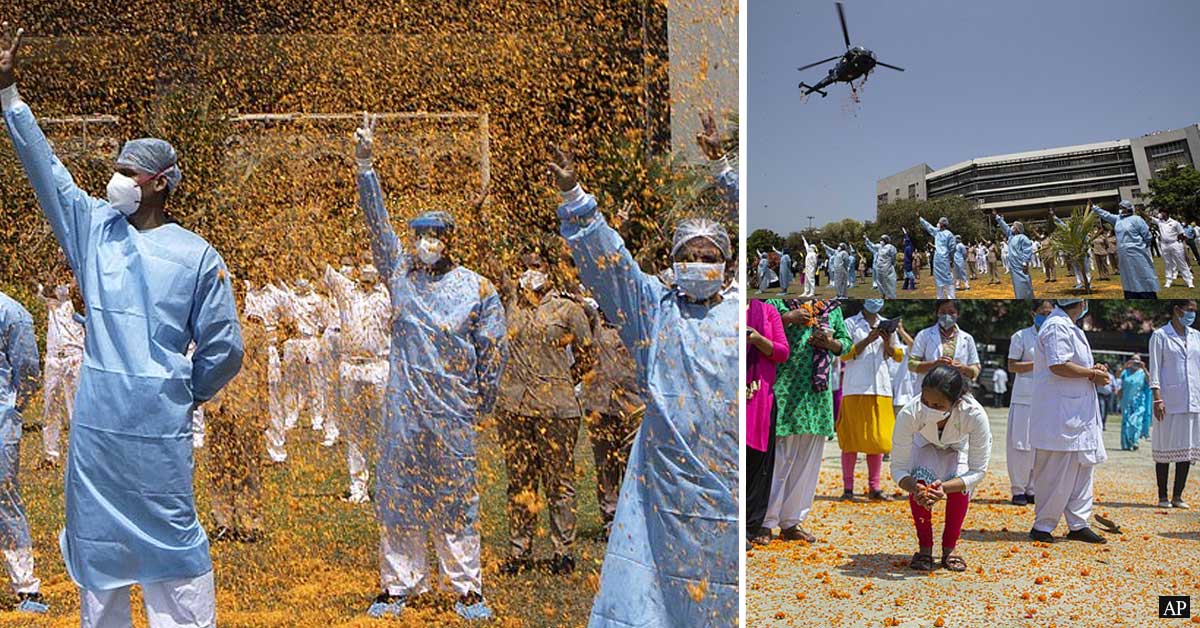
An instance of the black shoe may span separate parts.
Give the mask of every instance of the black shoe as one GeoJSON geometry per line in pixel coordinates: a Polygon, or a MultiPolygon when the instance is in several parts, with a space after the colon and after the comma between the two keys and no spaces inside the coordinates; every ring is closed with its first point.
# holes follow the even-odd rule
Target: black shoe
{"type": "Polygon", "coordinates": [[[1032,528],[1029,534],[1031,540],[1041,542],[1050,543],[1054,543],[1055,539],[1051,533],[1040,531],[1032,528]]]}
{"type": "Polygon", "coordinates": [[[852,490],[844,490],[844,491],[840,499],[842,501],[853,501],[854,497],[852,490]]]}
{"type": "Polygon", "coordinates": [[[1107,540],[1090,529],[1090,528],[1086,527],[1081,529],[1072,531],[1067,534],[1066,539],[1073,540],[1096,544],[1106,544],[1107,540]]]}
{"type": "Polygon", "coordinates": [[[499,572],[503,575],[511,576],[520,574],[533,569],[533,562],[529,559],[521,559],[511,558],[501,565],[499,572]]]}
{"type": "Polygon", "coordinates": [[[1029,503],[1026,495],[1022,494],[1012,496],[1011,503],[1014,505],[1021,506],[1025,506],[1029,503]]]}
{"type": "Polygon", "coordinates": [[[1025,494],[1025,496],[1026,500],[1029,505],[1034,505],[1035,503],[1035,495],[1031,494],[1025,494]]]}
{"type": "Polygon", "coordinates": [[[884,493],[880,490],[874,490],[869,492],[868,497],[871,501],[882,501],[887,502],[894,501],[892,497],[884,493]]]}
{"type": "Polygon", "coordinates": [[[569,574],[574,571],[576,565],[575,560],[571,555],[560,555],[552,558],[549,565],[550,573],[557,575],[564,575],[569,574]]]}

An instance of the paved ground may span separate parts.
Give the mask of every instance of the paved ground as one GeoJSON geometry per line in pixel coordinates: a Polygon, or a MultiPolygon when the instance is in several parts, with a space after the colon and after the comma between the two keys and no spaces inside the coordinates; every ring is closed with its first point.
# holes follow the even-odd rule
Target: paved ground
{"type": "MultiPolygon", "coordinates": [[[[1013,299],[1014,295],[1009,275],[1001,273],[1001,283],[988,285],[989,277],[985,276],[971,282],[971,290],[959,290],[955,296],[966,299],[1013,299]]],[[[1081,296],[1083,291],[1074,289],[1075,282],[1073,274],[1064,274],[1060,267],[1058,281],[1051,283],[1045,281],[1044,273],[1037,269],[1033,272],[1034,294],[1046,298],[1081,296]]],[[[1095,279],[1090,297],[1116,299],[1124,298],[1119,276],[1113,275],[1107,280],[1095,279]]],[[[937,291],[927,267],[919,278],[918,289],[914,291],[898,290],[897,297],[905,299],[934,299],[937,291]]],[[[1180,281],[1176,281],[1172,288],[1160,290],[1158,298],[1182,298],[1193,297],[1200,293],[1200,288],[1189,289],[1180,281]]],[[[871,288],[869,276],[865,282],[861,280],[847,295],[851,298],[869,298],[878,296],[878,291],[871,288]]],[[[822,274],[821,283],[816,292],[816,296],[827,299],[836,295],[834,289],[826,284],[826,278],[822,274]]],[[[776,288],[763,293],[758,291],[751,276],[751,282],[755,289],[751,290],[750,297],[755,298],[777,297],[780,289],[776,288]]],[[[803,290],[798,281],[791,286],[787,297],[799,297],[803,290]]],[[[1161,258],[1156,260],[1157,273],[1160,279],[1164,276],[1161,258]]],[[[1192,270],[1200,282],[1200,267],[1193,263],[1192,270]]],[[[901,276],[898,281],[898,288],[904,284],[901,276]]]]}
{"type": "MultiPolygon", "coordinates": [[[[842,489],[837,441],[827,443],[816,505],[805,527],[819,539],[815,544],[776,542],[748,553],[746,592],[747,626],[1032,626],[1141,626],[1168,622],[1157,618],[1157,595],[1200,595],[1200,512],[1200,495],[1192,478],[1185,496],[1198,508],[1190,511],[1157,509],[1154,473],[1148,440],[1136,453],[1119,451],[1119,415],[1110,416],[1105,438],[1110,457],[1097,471],[1095,511],[1121,524],[1124,535],[1106,535],[1110,542],[1102,547],[1067,541],[1048,545],[1029,542],[1027,533],[1032,524],[1033,507],[1011,506],[1004,456],[1006,410],[989,410],[995,446],[988,474],[971,505],[958,549],[969,569],[960,575],[942,570],[926,574],[911,571],[906,566],[917,544],[906,501],[883,504],[835,501],[842,489]]],[[[866,482],[865,462],[860,461],[855,490],[861,493],[866,482]]],[[[935,511],[935,535],[940,535],[941,519],[935,511]]],[[[885,488],[894,490],[885,464],[885,488]]],[[[1065,523],[1055,533],[1065,534],[1065,523]]]]}

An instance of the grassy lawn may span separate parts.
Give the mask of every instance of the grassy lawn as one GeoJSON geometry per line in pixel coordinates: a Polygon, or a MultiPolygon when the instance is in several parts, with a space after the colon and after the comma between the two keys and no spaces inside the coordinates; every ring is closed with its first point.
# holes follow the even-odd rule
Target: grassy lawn
{"type": "MultiPolygon", "coordinates": [[[[363,612],[378,592],[377,535],[372,505],[349,505],[338,499],[346,487],[345,449],[341,442],[330,450],[320,446],[316,432],[301,426],[288,433],[289,463],[264,470],[265,523],[270,537],[258,544],[213,543],[220,627],[229,628],[288,626],[453,626],[461,623],[453,612],[454,595],[440,594],[405,612],[401,619],[383,622],[368,619],[363,612]]],[[[575,465],[578,513],[577,571],[568,577],[554,576],[543,570],[510,578],[496,573],[507,549],[506,475],[493,425],[485,422],[479,440],[484,579],[484,590],[501,626],[585,626],[597,584],[605,545],[597,539],[602,527],[596,500],[591,450],[585,434],[581,434],[575,465]]],[[[0,627],[78,627],[78,591],[65,573],[56,538],[63,525],[62,471],[35,470],[41,451],[40,431],[26,431],[23,437],[20,481],[33,535],[37,577],[42,579],[43,592],[53,610],[46,619],[0,611],[0,627]]],[[[202,522],[208,527],[205,460],[207,449],[197,450],[196,484],[202,522]]],[[[535,548],[539,560],[552,553],[548,537],[548,518],[542,513],[535,548]]],[[[135,588],[135,626],[147,626],[140,610],[135,588]]],[[[5,593],[1,603],[6,609],[16,602],[12,593],[5,593]]],[[[40,409],[31,406],[28,417],[40,417],[40,409]]]]}
{"type": "MultiPolygon", "coordinates": [[[[1060,268],[1057,282],[1047,282],[1044,274],[1039,268],[1032,272],[1035,296],[1051,298],[1077,296],[1084,296],[1083,290],[1074,290],[1075,281],[1073,274],[1060,268]]],[[[1014,299],[1010,276],[1001,272],[1001,284],[988,285],[989,276],[983,276],[971,282],[971,290],[957,290],[956,297],[966,299],[1014,299]]],[[[897,299],[936,299],[936,289],[927,267],[918,279],[918,290],[908,291],[898,289],[903,285],[903,276],[898,277],[897,299]]],[[[1119,276],[1113,275],[1107,280],[1094,279],[1090,298],[1121,299],[1123,294],[1119,276]]],[[[1161,299],[1178,298],[1193,298],[1200,294],[1200,288],[1188,289],[1182,281],[1176,281],[1170,289],[1160,289],[1157,296],[1161,299]]],[[[879,297],[878,291],[871,288],[869,276],[865,281],[860,277],[857,285],[848,292],[848,297],[857,299],[879,297]]],[[[777,298],[780,291],[776,288],[763,292],[758,291],[756,283],[750,293],[751,298],[777,298]]],[[[822,285],[817,288],[816,296],[822,298],[833,298],[836,293],[822,278],[822,285]]],[[[803,290],[797,282],[789,286],[787,297],[799,297],[803,290]]],[[[1164,275],[1162,259],[1155,259],[1156,272],[1161,281],[1164,275]]],[[[1200,283],[1200,268],[1193,263],[1192,270],[1200,283]]]]}

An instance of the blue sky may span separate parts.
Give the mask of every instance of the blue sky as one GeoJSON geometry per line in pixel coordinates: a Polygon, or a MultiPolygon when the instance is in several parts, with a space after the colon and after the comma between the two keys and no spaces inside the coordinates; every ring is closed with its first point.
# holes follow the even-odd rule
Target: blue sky
{"type": "Polygon", "coordinates": [[[766,226],[784,234],[807,226],[809,214],[815,227],[841,218],[874,219],[876,180],[923,162],[936,169],[975,157],[1132,137],[1200,122],[1200,1],[1192,0],[845,0],[851,43],[873,49],[880,60],[906,68],[904,74],[880,67],[868,79],[859,105],[851,104],[846,84],[834,85],[826,99],[814,94],[802,105],[796,84],[820,80],[828,65],[799,72],[795,68],[845,51],[833,0],[748,0],[746,148],[748,224],[751,230],[766,226]]]}

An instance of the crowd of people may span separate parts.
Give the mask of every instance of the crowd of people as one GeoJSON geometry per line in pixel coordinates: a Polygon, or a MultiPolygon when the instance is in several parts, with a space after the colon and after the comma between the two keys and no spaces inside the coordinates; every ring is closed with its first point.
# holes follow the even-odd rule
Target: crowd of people
{"type": "MultiPolygon", "coordinates": [[[[363,608],[370,617],[400,616],[413,599],[431,589],[426,544],[434,545],[442,574],[458,596],[454,611],[468,621],[493,617],[483,587],[476,446],[481,418],[493,414],[506,468],[510,551],[497,572],[512,577],[531,568],[539,485],[549,506],[554,574],[573,571],[576,503],[573,458],[581,425],[592,443],[608,544],[589,625],[711,625],[736,616],[738,607],[737,448],[739,297],[727,282],[736,252],[723,225],[707,218],[682,219],[673,234],[669,283],[653,268],[643,272],[578,178],[569,147],[555,148],[547,167],[561,196],[559,233],[579,275],[577,286],[557,277],[536,249],[522,257],[520,270],[496,284],[455,261],[456,220],[448,211],[426,211],[396,232],[374,167],[375,117],[365,115],[354,146],[359,206],[369,233],[369,249],[315,275],[253,285],[227,267],[218,251],[170,216],[168,208],[184,177],[174,148],[163,139],[131,139],[119,152],[105,198],[93,198],[75,184],[15,87],[19,33],[5,33],[0,69],[0,94],[8,135],[74,279],[59,278],[51,295],[38,286],[48,310],[45,368],[41,366],[32,318],[24,305],[0,293],[0,422],[5,450],[0,460],[4,553],[21,612],[45,613],[17,477],[22,415],[40,387],[43,395],[44,465],[65,464],[65,521],[60,543],[68,574],[79,589],[82,626],[130,626],[131,586],[139,585],[151,626],[215,627],[216,596],[209,542],[255,543],[273,534],[262,517],[261,466],[288,463],[288,433],[306,419],[328,449],[345,440],[345,501],[372,504],[379,529],[380,593],[363,608]],[[202,526],[195,502],[193,453],[195,447],[207,449],[212,526],[202,526]],[[62,426],[70,424],[67,452],[60,450],[62,426]],[[71,297],[73,282],[84,308],[76,313],[71,297]]],[[[737,176],[725,159],[716,123],[709,114],[697,139],[732,218],[737,216],[737,176]]]]}
{"type": "Polygon", "coordinates": [[[1068,540],[1105,544],[1106,538],[1091,528],[1094,471],[1107,457],[1103,438],[1109,398],[1115,397],[1123,411],[1122,446],[1131,450],[1144,435],[1150,438],[1156,465],[1159,508],[1189,508],[1183,497],[1190,463],[1200,459],[1200,332],[1195,328],[1196,300],[1167,301],[1163,323],[1146,340],[1147,361],[1132,355],[1119,374],[1110,370],[1103,353],[1094,351],[1081,325],[1089,310],[1088,301],[1075,298],[1029,301],[1029,324],[1009,337],[1007,361],[991,370],[990,386],[977,382],[985,369],[975,337],[959,326],[960,302],[949,298],[932,302],[935,323],[911,336],[899,318],[886,318],[883,298],[861,301],[772,299],[751,301],[747,314],[746,515],[748,545],[816,539],[804,527],[812,512],[825,443],[836,438],[841,453],[842,501],[858,500],[853,478],[860,453],[866,458],[868,486],[861,494],[870,501],[891,501],[892,495],[882,484],[883,458],[890,457],[891,479],[908,498],[918,543],[909,566],[918,571],[967,569],[966,560],[955,551],[974,490],[988,472],[994,444],[988,414],[975,391],[989,388],[1000,406],[1012,382],[1004,447],[1013,506],[1034,506],[1028,537],[1041,543],[1068,540]],[[939,555],[935,556],[931,510],[943,501],[945,512],[939,555]],[[1177,468],[1169,499],[1167,482],[1170,464],[1177,468]],[[1068,527],[1064,538],[1053,534],[1064,518],[1068,527]],[[843,309],[860,310],[847,318],[843,309]]]}
{"type": "MultiPolygon", "coordinates": [[[[1113,214],[1095,205],[1088,205],[1102,223],[1095,227],[1082,265],[1052,243],[1051,229],[1029,229],[1020,221],[1010,224],[993,210],[990,215],[1002,235],[999,239],[968,242],[952,231],[949,219],[942,217],[935,225],[918,216],[919,223],[933,241],[925,251],[918,250],[906,229],[902,229],[900,249],[893,245],[887,233],[876,242],[865,236],[865,252],[858,251],[853,243],[821,244],[826,262],[822,265],[820,251],[803,236],[803,256],[796,259],[786,250],[758,251],[753,283],[762,293],[777,287],[785,296],[798,281],[803,296],[813,296],[820,283],[822,271],[839,298],[847,298],[848,290],[870,277],[871,285],[884,299],[896,298],[896,280],[902,276],[901,291],[917,291],[923,271],[927,271],[935,285],[937,298],[955,298],[958,292],[971,290],[971,282],[985,279],[989,286],[1011,282],[1015,298],[1026,300],[1034,298],[1033,278],[1036,270],[1048,284],[1059,281],[1060,268],[1066,277],[1074,279],[1074,290],[1081,290],[1094,281],[1106,281],[1118,276],[1126,298],[1155,299],[1159,290],[1177,284],[1195,287],[1192,265],[1200,265],[1200,223],[1185,224],[1162,210],[1148,212],[1122,200],[1113,214]],[[1161,258],[1164,268],[1160,282],[1153,259],[1161,258]]],[[[1051,212],[1044,224],[1064,228],[1066,223],[1051,212]]]]}

